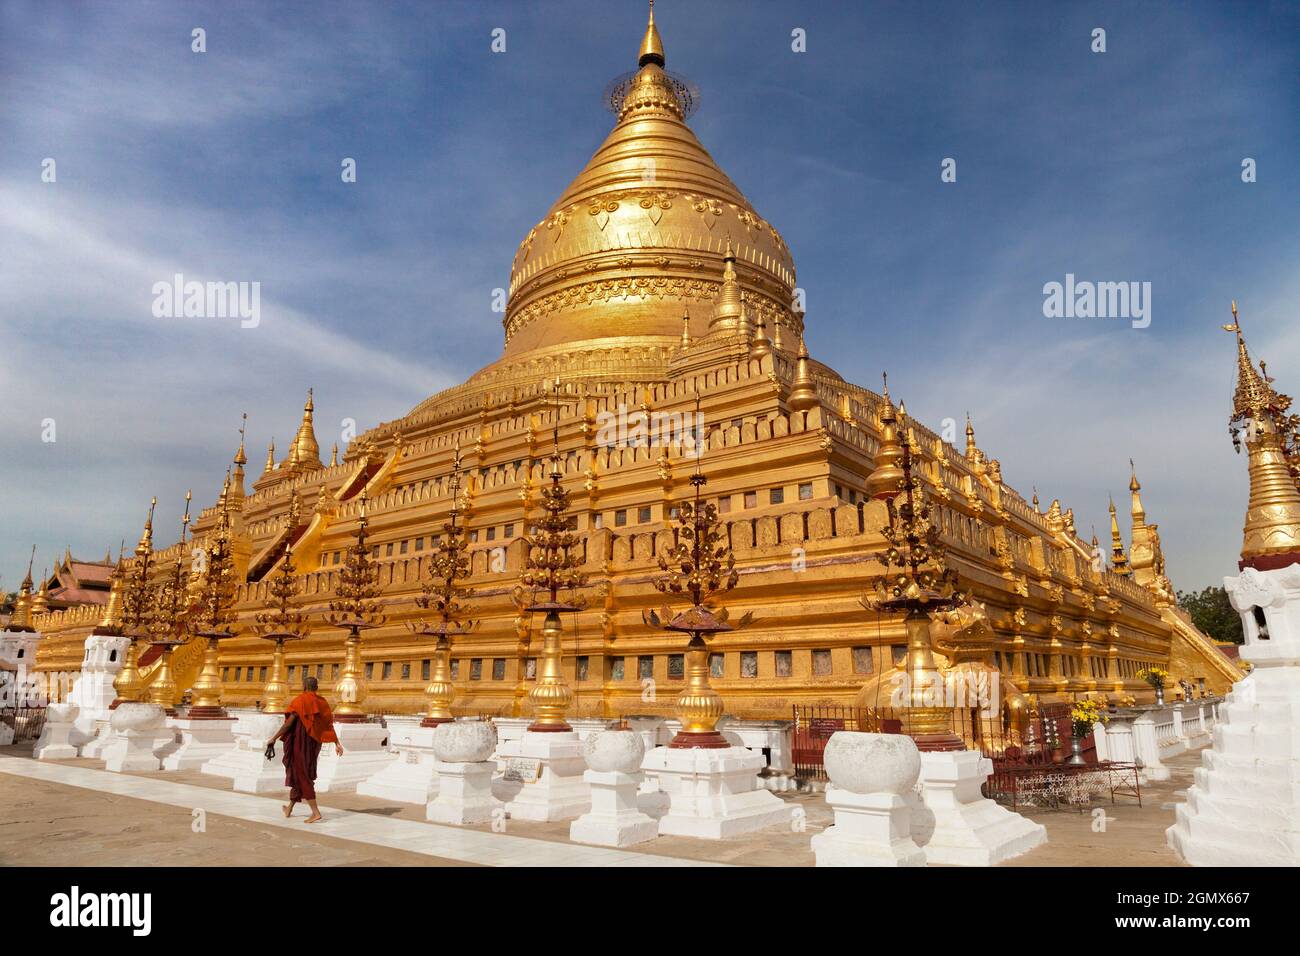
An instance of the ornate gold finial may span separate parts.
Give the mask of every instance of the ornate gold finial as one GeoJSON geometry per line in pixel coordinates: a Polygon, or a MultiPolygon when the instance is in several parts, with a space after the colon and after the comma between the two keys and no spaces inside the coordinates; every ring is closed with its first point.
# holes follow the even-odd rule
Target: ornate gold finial
{"type": "Polygon", "coordinates": [[[975,439],[975,433],[972,420],[968,410],[966,413],[966,426],[965,430],[966,440],[966,458],[973,460],[978,457],[978,448],[975,439]]]}
{"type": "Polygon", "coordinates": [[[268,447],[266,462],[264,468],[263,477],[271,473],[275,470],[275,443],[273,437],[268,447]]]}
{"type": "Polygon", "coordinates": [[[358,524],[354,542],[348,549],[345,561],[340,569],[333,599],[328,604],[326,619],[332,626],[346,628],[345,657],[342,674],[335,690],[340,701],[334,712],[345,722],[362,721],[366,715],[364,704],[368,691],[361,659],[361,630],[382,625],[386,619],[378,599],[382,592],[379,582],[379,567],[372,557],[368,542],[367,493],[363,487],[359,500],[358,524]]]}
{"type": "Polygon", "coordinates": [[[691,344],[691,340],[689,324],[690,320],[689,307],[685,307],[682,319],[682,329],[680,341],[680,347],[683,349],[689,348],[691,344]]]}
{"type": "Polygon", "coordinates": [[[267,586],[271,599],[266,610],[256,614],[254,628],[260,638],[274,641],[273,659],[269,679],[263,690],[263,713],[283,713],[287,707],[291,692],[285,677],[284,645],[286,641],[299,640],[308,636],[313,626],[308,615],[296,607],[301,593],[301,586],[293,562],[292,549],[287,547],[277,573],[272,577],[267,586]]]}
{"type": "Polygon", "coordinates": [[[331,459],[329,465],[330,467],[334,467],[338,465],[338,445],[336,441],[332,446],[331,459]]]}
{"type": "Polygon", "coordinates": [[[119,556],[110,577],[110,594],[99,622],[95,629],[95,633],[116,635],[121,633],[123,621],[123,595],[126,585],[127,571],[124,559],[124,541],[119,550],[119,556]]]}
{"type": "Polygon", "coordinates": [[[801,335],[798,353],[795,379],[787,401],[787,407],[794,412],[808,411],[820,403],[813,383],[810,368],[810,357],[804,340],[801,335]]]}
{"type": "Polygon", "coordinates": [[[1297,418],[1290,413],[1291,397],[1275,392],[1254,367],[1247,352],[1234,300],[1233,323],[1223,328],[1236,334],[1238,346],[1238,373],[1229,428],[1234,446],[1240,452],[1243,441],[1247,449],[1250,492],[1244,527],[1241,566],[1277,567],[1300,560],[1300,492],[1297,488],[1294,467],[1297,451],[1297,418]]]}
{"type": "Polygon", "coordinates": [[[866,492],[872,499],[888,499],[896,495],[900,489],[904,476],[899,464],[902,458],[903,451],[898,439],[896,413],[888,391],[887,372],[884,376],[883,398],[884,403],[880,413],[881,437],[874,460],[874,467],[866,481],[866,492]]]}
{"type": "MultiPolygon", "coordinates": [[[[716,504],[702,501],[702,489],[707,483],[698,458],[690,482],[694,489],[692,498],[677,504],[677,541],[657,560],[663,575],[654,579],[655,588],[663,593],[684,594],[692,604],[674,616],[666,605],[660,613],[643,610],[643,621],[649,626],[690,635],[685,655],[686,686],[675,704],[681,729],[668,745],[673,748],[723,748],[729,745],[715,727],[724,710],[722,697],[710,686],[706,637],[747,625],[753,613],[746,613],[734,626],[728,622],[727,608],[717,606],[721,594],[734,588],[740,578],[716,504]]],[[[698,421],[700,401],[698,391],[695,397],[698,421]]]]}
{"type": "Polygon", "coordinates": [[[239,428],[240,440],[238,450],[233,463],[241,467],[247,463],[247,458],[245,452],[245,438],[247,419],[247,412],[242,414],[240,430],[239,428]]]}
{"type": "Polygon", "coordinates": [[[432,657],[430,681],[425,690],[426,710],[421,726],[429,727],[452,720],[455,688],[450,675],[451,637],[470,633],[478,622],[466,619],[472,608],[462,602],[474,592],[458,583],[470,577],[468,530],[457,522],[460,513],[458,500],[462,471],[460,451],[457,441],[449,484],[449,512],[429,567],[429,577],[421,586],[422,593],[414,601],[425,612],[432,610],[440,619],[433,625],[412,624],[410,629],[418,635],[435,637],[436,641],[432,657]]]}
{"type": "Polygon", "coordinates": [[[663,45],[654,20],[654,0],[650,0],[649,17],[645,35],[639,53],[638,66],[643,67],[650,63],[654,63],[661,67],[665,66],[665,58],[663,45]]]}
{"type": "Polygon", "coordinates": [[[1112,542],[1111,553],[1111,569],[1113,573],[1122,576],[1130,576],[1132,572],[1128,557],[1125,551],[1119,528],[1115,506],[1112,497],[1109,503],[1112,542]]]}

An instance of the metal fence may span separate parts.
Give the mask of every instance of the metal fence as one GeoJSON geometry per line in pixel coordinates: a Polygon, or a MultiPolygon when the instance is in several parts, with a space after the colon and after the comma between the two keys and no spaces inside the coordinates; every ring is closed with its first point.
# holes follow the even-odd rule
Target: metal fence
{"type": "Polygon", "coordinates": [[[43,706],[0,709],[0,722],[14,729],[14,742],[35,742],[40,736],[45,722],[46,710],[43,706]]]}

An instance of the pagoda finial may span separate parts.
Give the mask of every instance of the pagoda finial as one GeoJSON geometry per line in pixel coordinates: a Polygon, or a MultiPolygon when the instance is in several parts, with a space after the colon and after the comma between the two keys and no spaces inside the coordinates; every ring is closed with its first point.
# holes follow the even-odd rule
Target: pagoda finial
{"type": "Polygon", "coordinates": [[[33,587],[32,570],[37,545],[33,544],[25,577],[20,587],[29,590],[33,587]]]}
{"type": "Polygon", "coordinates": [[[151,553],[153,549],[152,544],[152,521],[157,502],[156,496],[151,498],[151,503],[141,537],[137,545],[135,553],[139,556],[151,553]]]}
{"type": "Polygon", "coordinates": [[[301,424],[288,457],[288,464],[302,468],[314,469],[320,467],[319,448],[314,431],[313,415],[314,411],[313,389],[309,388],[301,424]]]}
{"type": "Polygon", "coordinates": [[[736,258],[731,242],[730,236],[727,236],[724,254],[724,271],[719,291],[714,301],[713,314],[710,323],[710,329],[737,330],[741,327],[743,312],[742,294],[735,267],[736,258]]]}
{"type": "Polygon", "coordinates": [[[689,324],[690,320],[689,307],[685,307],[682,318],[683,324],[680,341],[680,347],[684,349],[689,347],[691,343],[689,324]]]}
{"type": "Polygon", "coordinates": [[[665,65],[665,58],[663,44],[654,20],[654,0],[650,0],[648,23],[639,54],[638,66],[643,67],[650,63],[654,63],[661,67],[665,65]]]}
{"type": "Polygon", "coordinates": [[[239,430],[240,438],[239,447],[236,455],[233,462],[242,469],[243,465],[247,464],[247,459],[245,451],[245,438],[247,419],[247,413],[242,413],[241,425],[239,430]]]}
{"type": "Polygon", "coordinates": [[[1145,511],[1140,496],[1141,486],[1137,478],[1133,459],[1130,458],[1131,477],[1129,487],[1131,498],[1131,508],[1132,524],[1135,529],[1145,526],[1145,511]]]}
{"type": "Polygon", "coordinates": [[[810,357],[804,340],[801,335],[798,354],[795,380],[787,401],[790,410],[797,412],[810,410],[818,405],[818,397],[813,384],[810,368],[810,357]]]}
{"type": "Polygon", "coordinates": [[[970,413],[966,411],[966,426],[965,430],[966,440],[966,457],[973,460],[978,457],[978,449],[975,438],[975,433],[970,413]]]}
{"type": "Polygon", "coordinates": [[[268,446],[267,457],[264,469],[264,475],[269,474],[275,470],[275,443],[273,437],[268,446]]]}
{"type": "Polygon", "coordinates": [[[1109,512],[1111,527],[1112,546],[1111,551],[1111,571],[1121,576],[1129,576],[1133,573],[1128,558],[1125,552],[1119,529],[1115,505],[1112,497],[1109,502],[1109,512]]]}
{"type": "Polygon", "coordinates": [[[338,465],[338,445],[336,441],[332,446],[331,458],[330,463],[330,467],[334,467],[338,465]]]}

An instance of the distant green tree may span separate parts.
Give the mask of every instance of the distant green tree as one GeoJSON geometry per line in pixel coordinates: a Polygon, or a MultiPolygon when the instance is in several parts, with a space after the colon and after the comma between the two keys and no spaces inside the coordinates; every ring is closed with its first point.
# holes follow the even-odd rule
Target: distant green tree
{"type": "Polygon", "coordinates": [[[1178,592],[1178,604],[1188,612],[1194,624],[1203,632],[1215,640],[1237,644],[1243,643],[1244,639],[1241,619],[1237,611],[1232,608],[1225,589],[1220,586],[1209,586],[1198,592],[1178,592]]]}

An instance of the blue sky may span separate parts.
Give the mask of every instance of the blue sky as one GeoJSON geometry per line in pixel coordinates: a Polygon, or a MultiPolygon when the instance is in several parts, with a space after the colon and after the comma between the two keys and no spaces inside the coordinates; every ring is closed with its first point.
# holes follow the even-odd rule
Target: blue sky
{"type": "MultiPolygon", "coordinates": [[[[506,286],[512,251],[610,129],[598,96],[609,78],[633,68],[646,14],[640,0],[532,3],[0,3],[0,571],[0,587],[15,588],[35,542],[38,570],[64,551],[94,556],[136,538],[150,494],[158,494],[160,539],[174,536],[186,488],[210,504],[235,446],[240,412],[248,410],[250,472],[258,474],[269,438],[290,439],[308,386],[315,386],[319,439],[326,450],[346,417],[368,428],[497,358],[503,337],[491,290],[506,286]],[[178,272],[194,278],[261,282],[262,323],[254,330],[230,320],[153,318],[151,285],[178,272]],[[342,158],[357,159],[357,183],[340,181],[342,158]],[[207,53],[191,52],[192,28],[206,29],[207,53]],[[490,52],[493,29],[506,30],[506,53],[490,52]],[[43,159],[56,160],[57,182],[41,182],[43,159]],[[50,417],[58,440],[40,440],[50,417]]],[[[1016,488],[1074,507],[1080,532],[1105,534],[1108,491],[1124,506],[1130,456],[1136,459],[1149,518],[1158,521],[1176,587],[1201,587],[1234,570],[1248,486],[1225,432],[1234,365],[1227,303],[1237,297],[1249,343],[1285,389],[1300,389],[1300,231],[1296,212],[1300,185],[1300,3],[866,3],[661,0],[656,9],[670,68],[693,79],[703,92],[693,127],[723,168],[789,242],[807,298],[808,348],[851,380],[875,388],[883,367],[911,413],[934,427],[972,412],[980,442],[1016,488]],[[1152,325],[1140,331],[1119,320],[1045,319],[1042,286],[1070,274],[1097,281],[1151,281],[1152,325]],[[939,182],[944,157],[957,159],[957,183],[939,182]],[[1257,160],[1258,182],[1241,183],[1242,158],[1257,160]],[[1093,28],[1106,29],[1106,53],[1090,52],[1093,28]],[[791,52],[792,29],[806,30],[807,53],[791,52]]]]}

